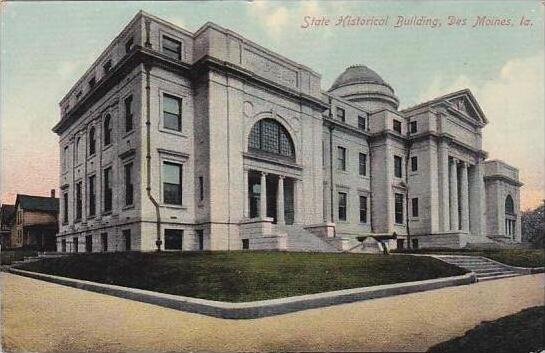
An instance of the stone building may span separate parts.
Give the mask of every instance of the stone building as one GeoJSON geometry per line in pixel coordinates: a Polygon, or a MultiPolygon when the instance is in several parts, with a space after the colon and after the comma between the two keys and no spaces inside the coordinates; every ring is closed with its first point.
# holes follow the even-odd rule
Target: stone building
{"type": "Polygon", "coordinates": [[[76,251],[150,250],[157,249],[212,250],[265,249],[292,250],[357,251],[362,237],[385,243],[390,247],[433,246],[463,247],[472,244],[520,241],[518,170],[498,161],[486,161],[487,154],[482,149],[482,131],[488,121],[469,89],[455,92],[404,110],[398,110],[399,100],[392,87],[370,68],[362,65],[348,67],[327,91],[322,91],[320,74],[213,23],[207,23],[193,33],[140,11],[98,58],[60,102],[61,119],[52,130],[60,136],[61,166],[61,210],[57,248],[65,251],[67,243],[76,243],[76,251]]]}
{"type": "Polygon", "coordinates": [[[51,197],[45,197],[21,194],[17,194],[11,226],[11,231],[10,248],[24,248],[42,251],[54,251],[56,248],[56,235],[58,232],[58,223],[59,199],[55,197],[54,190],[51,190],[51,197]]]}

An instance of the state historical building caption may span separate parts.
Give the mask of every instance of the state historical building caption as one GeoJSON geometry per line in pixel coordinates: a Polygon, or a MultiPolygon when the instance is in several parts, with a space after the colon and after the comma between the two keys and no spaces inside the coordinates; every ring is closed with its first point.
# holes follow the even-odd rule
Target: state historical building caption
{"type": "Polygon", "coordinates": [[[517,169],[497,160],[489,161],[482,147],[482,132],[488,121],[469,89],[455,92],[400,111],[394,89],[372,70],[363,65],[349,66],[326,92],[322,91],[320,74],[268,50],[216,24],[206,23],[195,34],[140,11],[60,102],[61,119],[52,130],[60,136],[60,182],[61,196],[57,250],[79,252],[169,249],[208,250],[267,249],[295,251],[361,251],[362,238],[391,247],[457,247],[520,241],[519,179],[517,169]]]}

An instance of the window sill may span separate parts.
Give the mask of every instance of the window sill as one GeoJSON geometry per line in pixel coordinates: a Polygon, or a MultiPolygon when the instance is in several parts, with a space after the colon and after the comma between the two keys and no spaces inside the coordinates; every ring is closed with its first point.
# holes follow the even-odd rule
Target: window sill
{"type": "Polygon", "coordinates": [[[102,148],[103,153],[104,152],[111,148],[112,148],[113,143],[111,141],[110,144],[109,144],[102,148]]]}
{"type": "Polygon", "coordinates": [[[168,129],[160,126],[159,131],[162,132],[185,138],[187,138],[187,134],[183,133],[183,129],[182,131],[172,130],[174,129],[168,129]]]}
{"type": "Polygon", "coordinates": [[[135,205],[133,204],[129,204],[131,205],[126,205],[123,207],[122,208],[123,211],[133,209],[135,208],[135,205]]]}
{"type": "Polygon", "coordinates": [[[110,210],[108,211],[106,211],[102,212],[102,216],[107,216],[112,215],[112,211],[110,210]]]}
{"type": "Polygon", "coordinates": [[[129,131],[125,132],[125,134],[121,137],[124,139],[134,134],[135,132],[134,126],[133,129],[129,131]]]}
{"type": "Polygon", "coordinates": [[[87,157],[87,161],[89,161],[93,159],[96,155],[96,151],[95,153],[90,155],[87,157]]]}
{"type": "Polygon", "coordinates": [[[360,174],[359,176],[361,179],[368,180],[370,179],[370,177],[366,175],[362,175],[360,174]]]}
{"type": "Polygon", "coordinates": [[[187,206],[183,205],[165,204],[161,204],[160,206],[162,207],[174,209],[187,210],[187,206]]]}

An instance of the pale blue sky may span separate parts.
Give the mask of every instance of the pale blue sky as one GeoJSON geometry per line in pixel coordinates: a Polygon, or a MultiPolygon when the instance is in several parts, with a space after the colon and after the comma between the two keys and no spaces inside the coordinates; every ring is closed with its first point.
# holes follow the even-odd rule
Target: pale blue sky
{"type": "Polygon", "coordinates": [[[10,3],[2,5],[1,62],[2,82],[1,127],[3,163],[1,176],[3,201],[11,201],[16,192],[47,194],[50,188],[57,187],[58,140],[50,129],[59,118],[58,102],[102,51],[140,9],[194,31],[207,21],[215,22],[289,58],[306,65],[322,74],[322,88],[326,89],[347,65],[364,64],[374,69],[395,89],[403,107],[466,86],[473,90],[490,122],[484,132],[484,145],[492,157],[502,159],[521,168],[522,179],[526,184],[523,194],[523,206],[534,206],[543,196],[544,180],[543,55],[544,50],[543,5],[538,1],[503,1],[381,2],[368,1],[347,3],[315,2],[277,2],[271,3],[249,2],[153,2],[86,2],[10,3]],[[327,16],[333,20],[339,15],[390,16],[390,22],[397,16],[438,16],[444,23],[448,16],[468,17],[468,25],[461,28],[450,28],[444,24],[440,29],[418,28],[342,28],[300,29],[304,15],[327,16]],[[471,28],[475,16],[510,17],[516,25],[505,28],[471,28]],[[523,15],[535,23],[529,28],[518,27],[518,22],[523,15]]]}

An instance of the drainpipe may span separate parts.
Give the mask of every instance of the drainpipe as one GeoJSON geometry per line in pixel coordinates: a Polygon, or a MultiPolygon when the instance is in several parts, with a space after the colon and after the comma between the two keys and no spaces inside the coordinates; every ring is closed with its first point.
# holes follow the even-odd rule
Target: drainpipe
{"type": "Polygon", "coordinates": [[[370,192],[369,196],[370,200],[369,201],[370,205],[369,210],[369,220],[371,232],[372,233],[374,232],[373,217],[372,218],[373,206],[373,190],[372,177],[373,173],[372,166],[372,158],[371,145],[367,139],[368,144],[368,148],[369,154],[368,153],[369,173],[369,188],[370,192]]]}
{"type": "Polygon", "coordinates": [[[151,126],[150,117],[150,74],[151,66],[145,63],[146,81],[146,149],[146,180],[147,184],[146,189],[147,195],[150,200],[155,207],[156,217],[157,218],[156,225],[156,240],[157,252],[161,251],[161,247],[162,243],[161,238],[161,223],[160,208],[158,203],[153,196],[151,192],[151,143],[150,124],[151,126]]]}
{"type": "Polygon", "coordinates": [[[409,139],[406,144],[406,148],[405,169],[405,173],[406,195],[406,203],[405,201],[406,207],[406,223],[407,239],[408,245],[407,243],[407,248],[410,249],[412,248],[411,239],[410,227],[409,216],[409,184],[408,180],[409,172],[409,165],[410,151],[412,144],[412,143],[409,139]]]}
{"type": "MultiPolygon", "coordinates": [[[[334,216],[334,188],[333,165],[333,136],[334,126],[329,122],[329,141],[330,163],[330,219],[331,223],[335,223],[334,216]]],[[[329,119],[332,119],[332,99],[333,98],[329,97],[329,116],[328,114],[329,119]]],[[[336,228],[335,231],[336,234],[336,228]]]]}

